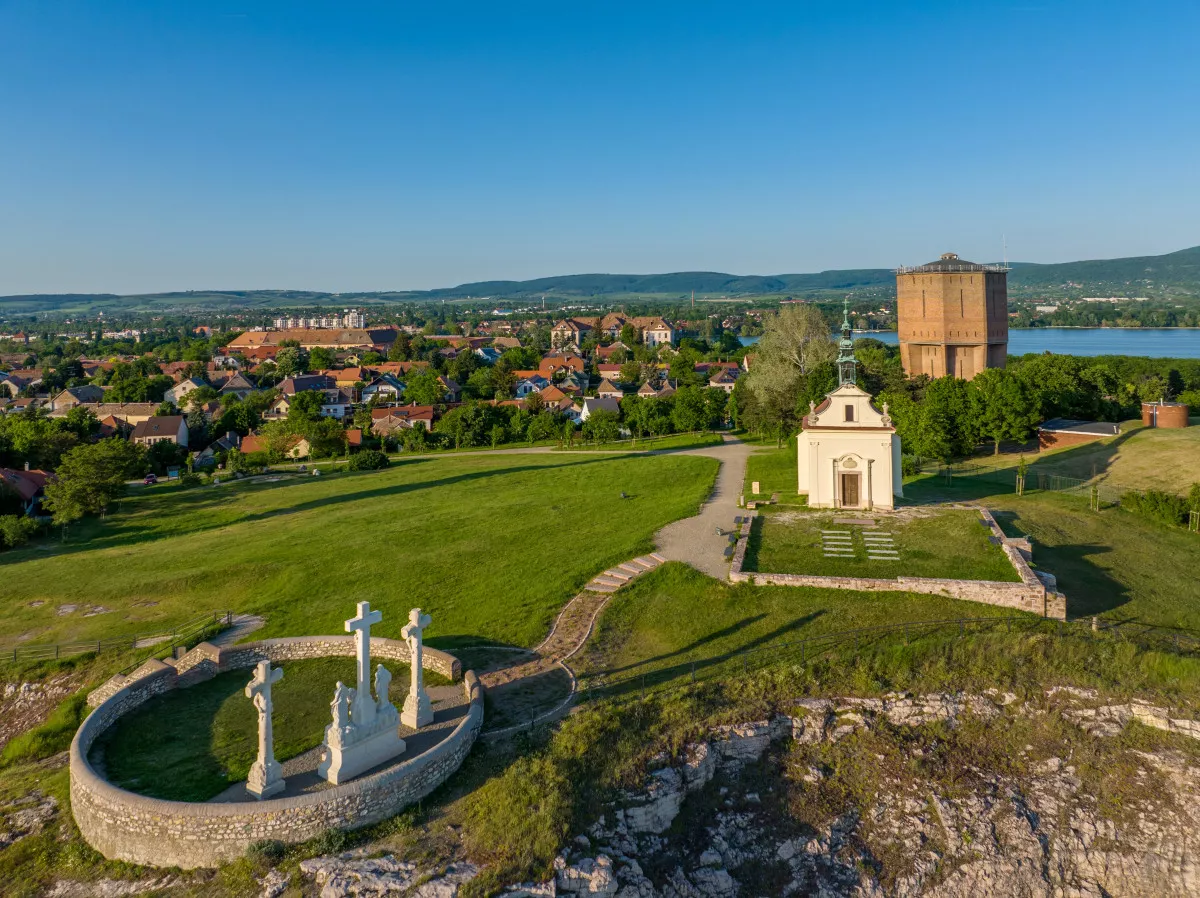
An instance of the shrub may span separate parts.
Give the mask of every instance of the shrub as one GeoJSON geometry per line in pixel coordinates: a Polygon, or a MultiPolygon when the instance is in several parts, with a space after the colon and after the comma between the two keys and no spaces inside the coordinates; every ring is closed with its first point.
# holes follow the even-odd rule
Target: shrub
{"type": "Polygon", "coordinates": [[[1200,390],[1189,390],[1180,393],[1176,400],[1189,406],[1189,413],[1194,416],[1200,415],[1200,390]]]}
{"type": "Polygon", "coordinates": [[[377,470],[389,467],[389,459],[384,453],[378,450],[368,449],[357,452],[348,458],[347,469],[353,471],[377,470]]]}
{"type": "Polygon", "coordinates": [[[1142,494],[1135,491],[1129,491],[1122,495],[1120,504],[1124,508],[1140,516],[1174,526],[1178,526],[1187,522],[1190,500],[1176,495],[1156,490],[1150,490],[1142,494]]]}
{"type": "Polygon", "coordinates": [[[202,478],[198,474],[187,472],[189,473],[182,473],[180,477],[180,484],[182,488],[193,488],[202,485],[202,478]]]}
{"type": "Polygon", "coordinates": [[[24,761],[34,761],[44,759],[67,749],[86,712],[86,693],[82,691],[69,697],[56,707],[45,722],[31,730],[16,737],[6,744],[0,758],[0,768],[24,761]]]}
{"type": "Polygon", "coordinates": [[[13,515],[0,516],[0,547],[14,548],[25,544],[37,533],[39,526],[36,521],[26,517],[13,515]]]}
{"type": "Polygon", "coordinates": [[[906,477],[920,475],[924,460],[921,456],[906,454],[902,456],[902,474],[906,477]]]}

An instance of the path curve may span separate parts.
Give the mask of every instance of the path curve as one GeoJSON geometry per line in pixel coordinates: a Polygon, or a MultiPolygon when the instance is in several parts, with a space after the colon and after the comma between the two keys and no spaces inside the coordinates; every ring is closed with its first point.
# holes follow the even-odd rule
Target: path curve
{"type": "Polygon", "coordinates": [[[536,657],[522,664],[480,675],[481,684],[489,688],[542,674],[556,667],[565,671],[570,681],[568,696],[555,707],[533,718],[530,722],[484,731],[480,738],[494,738],[509,735],[561,717],[569,710],[577,695],[577,676],[566,662],[581,650],[593,631],[595,623],[612,595],[629,582],[668,561],[683,562],[712,577],[725,580],[730,562],[723,555],[728,539],[717,530],[730,530],[738,511],[747,460],[754,447],[726,435],[722,444],[698,449],[638,453],[692,455],[717,459],[721,463],[713,489],[697,514],[669,524],[656,534],[656,552],[617,565],[598,575],[561,610],[547,636],[533,651],[536,657]]]}

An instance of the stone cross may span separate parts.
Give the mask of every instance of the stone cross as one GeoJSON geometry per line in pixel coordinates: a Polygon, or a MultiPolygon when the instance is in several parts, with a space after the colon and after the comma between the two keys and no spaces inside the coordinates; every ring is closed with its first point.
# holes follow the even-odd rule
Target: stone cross
{"type": "Polygon", "coordinates": [[[357,607],[357,616],[345,622],[345,631],[354,633],[355,637],[357,664],[357,685],[352,713],[355,724],[370,725],[374,720],[376,707],[370,691],[370,627],[382,621],[381,611],[372,611],[368,602],[358,602],[357,607]]]}
{"type": "Polygon", "coordinates": [[[423,632],[431,623],[431,617],[427,614],[422,614],[418,607],[410,610],[409,623],[401,630],[410,650],[411,688],[405,701],[401,718],[401,722],[415,730],[434,721],[430,700],[423,686],[422,654],[423,648],[423,632]]]}
{"type": "Polygon", "coordinates": [[[254,677],[245,688],[246,697],[251,698],[259,714],[259,743],[258,756],[249,773],[246,790],[260,800],[284,790],[285,784],[281,774],[282,770],[273,753],[273,737],[272,716],[273,710],[272,685],[283,678],[284,670],[277,668],[272,670],[269,659],[257,663],[254,677]]]}

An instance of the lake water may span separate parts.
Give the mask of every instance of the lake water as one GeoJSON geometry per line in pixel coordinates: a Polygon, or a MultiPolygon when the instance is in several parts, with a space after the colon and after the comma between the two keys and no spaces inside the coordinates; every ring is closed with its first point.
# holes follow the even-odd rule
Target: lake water
{"type": "MultiPolygon", "coordinates": [[[[1008,355],[1048,352],[1080,356],[1119,355],[1177,358],[1200,358],[1200,329],[1190,328],[1035,328],[1031,329],[1013,329],[1009,331],[1008,355]]],[[[854,334],[855,338],[870,337],[891,345],[898,344],[898,334],[894,332],[862,333],[854,334]]],[[[758,341],[759,337],[742,337],[742,345],[752,345],[758,341]]]]}

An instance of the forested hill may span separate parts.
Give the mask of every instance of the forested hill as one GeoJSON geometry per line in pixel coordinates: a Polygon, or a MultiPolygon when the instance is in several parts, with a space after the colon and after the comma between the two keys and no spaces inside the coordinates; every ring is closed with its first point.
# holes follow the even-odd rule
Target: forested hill
{"type": "MultiPolygon", "coordinates": [[[[0,296],[0,316],[44,312],[151,311],[251,308],[272,309],[472,298],[495,300],[527,300],[547,296],[567,299],[577,297],[632,296],[678,298],[692,293],[709,296],[799,295],[860,290],[889,290],[895,286],[893,269],[850,269],[801,274],[761,275],[737,275],[715,272],[684,272],[642,275],[616,274],[580,274],[521,281],[485,281],[426,291],[380,291],[336,294],[294,290],[189,291],[131,296],[84,294],[0,296]]],[[[1014,262],[1008,281],[1014,295],[1073,293],[1077,295],[1126,296],[1200,295],[1200,246],[1164,255],[1046,264],[1014,262]]]]}

